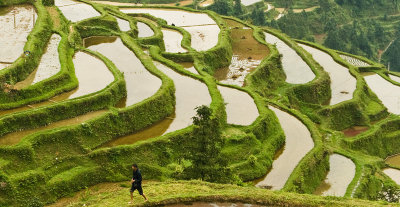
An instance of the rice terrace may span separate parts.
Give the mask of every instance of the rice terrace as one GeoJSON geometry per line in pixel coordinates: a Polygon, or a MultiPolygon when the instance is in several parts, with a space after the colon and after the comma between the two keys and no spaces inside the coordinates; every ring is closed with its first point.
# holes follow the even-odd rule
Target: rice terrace
{"type": "MultiPolygon", "coordinates": [[[[400,73],[393,70],[395,62],[390,57],[398,40],[384,39],[378,57],[347,46],[341,51],[328,45],[335,32],[315,33],[314,38],[290,37],[281,23],[302,15],[310,17],[324,12],[326,5],[345,5],[345,1],[335,0],[271,1],[249,0],[182,0],[124,0],[102,1],[80,0],[0,0],[0,206],[264,206],[400,206],[400,73]],[[130,184],[134,162],[143,174],[143,190],[149,200],[145,201],[135,190],[133,202],[128,204],[130,184]],[[290,2],[291,6],[282,6],[283,2],[290,2]]],[[[388,14],[386,23],[398,21],[397,13],[388,14]]],[[[343,25],[354,17],[346,14],[343,18],[343,25]]]]}

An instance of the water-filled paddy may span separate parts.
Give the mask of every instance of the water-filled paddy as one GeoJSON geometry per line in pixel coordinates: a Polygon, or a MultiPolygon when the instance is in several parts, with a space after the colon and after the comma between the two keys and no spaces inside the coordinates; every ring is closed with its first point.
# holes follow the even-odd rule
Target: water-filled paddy
{"type": "Polygon", "coordinates": [[[389,164],[393,166],[399,167],[400,169],[400,154],[396,154],[398,155],[391,156],[387,158],[386,157],[385,163],[389,164]]]}
{"type": "Polygon", "coordinates": [[[191,72],[191,73],[198,74],[199,74],[194,65],[192,62],[183,62],[179,63],[181,65],[187,70],[191,72]]]}
{"type": "Polygon", "coordinates": [[[205,51],[210,49],[217,45],[218,41],[218,37],[220,30],[218,26],[219,25],[204,25],[202,26],[201,26],[184,27],[184,29],[190,33],[191,37],[191,47],[196,50],[199,51],[205,51]]]}
{"type": "Polygon", "coordinates": [[[58,47],[62,37],[57,34],[53,34],[48,44],[45,52],[42,57],[38,67],[36,70],[23,81],[20,82],[15,85],[15,88],[20,89],[24,88],[51,77],[59,72],[61,68],[61,66],[58,53],[58,47]]]}
{"type": "Polygon", "coordinates": [[[368,130],[369,128],[365,126],[353,126],[353,127],[346,129],[342,131],[344,133],[345,137],[353,137],[368,130]]]}
{"type": "Polygon", "coordinates": [[[182,47],[181,44],[183,38],[182,34],[177,31],[168,29],[162,29],[163,36],[165,47],[166,52],[175,53],[184,53],[188,51],[182,47]]]}
{"type": "Polygon", "coordinates": [[[248,6],[256,3],[262,1],[260,0],[244,0],[240,2],[242,3],[240,4],[246,5],[244,6],[248,6]]]}
{"type": "Polygon", "coordinates": [[[399,185],[400,185],[400,170],[391,168],[387,168],[382,171],[388,176],[396,183],[399,185]]]}
{"type": "Polygon", "coordinates": [[[389,73],[389,78],[399,83],[400,83],[400,77],[394,75],[390,75],[389,73]]]}
{"type": "Polygon", "coordinates": [[[320,50],[303,44],[298,44],[302,47],[313,56],[314,59],[322,66],[325,71],[329,73],[330,78],[331,82],[331,96],[330,105],[334,105],[341,102],[352,99],[353,97],[353,93],[356,88],[356,79],[351,75],[349,70],[345,67],[336,62],[329,54],[320,50]]]}
{"type": "Polygon", "coordinates": [[[314,147],[314,143],[310,133],[306,126],[299,120],[295,117],[289,114],[274,107],[270,106],[269,107],[277,116],[286,137],[285,141],[285,145],[281,155],[275,159],[273,163],[272,168],[262,181],[256,184],[256,186],[261,187],[269,187],[274,190],[280,190],[285,184],[290,175],[294,169],[303,157],[314,147]]]}
{"type": "Polygon", "coordinates": [[[355,164],[348,158],[338,154],[333,154],[329,157],[330,169],[327,176],[323,182],[317,189],[314,193],[318,195],[331,196],[338,196],[340,197],[345,195],[348,186],[354,178],[355,174],[355,164]]]}
{"type": "Polygon", "coordinates": [[[149,37],[154,35],[154,31],[146,24],[142,22],[137,22],[138,33],[138,37],[142,38],[149,37]]]}
{"type": "Polygon", "coordinates": [[[297,54],[295,50],[290,47],[284,42],[277,37],[269,33],[265,33],[265,41],[271,44],[275,44],[280,54],[282,54],[282,66],[284,71],[286,75],[286,82],[294,84],[303,84],[308,82],[314,79],[315,75],[311,69],[301,57],[297,54]]]}
{"type": "Polygon", "coordinates": [[[254,122],[259,115],[257,107],[254,101],[250,95],[245,92],[235,89],[227,87],[217,86],[226,104],[225,106],[227,115],[227,123],[231,124],[242,125],[249,125],[254,122]]]}
{"type": "Polygon", "coordinates": [[[125,32],[131,30],[129,21],[128,21],[124,19],[118,18],[116,17],[118,25],[120,29],[120,30],[125,32]]]}
{"type": "Polygon", "coordinates": [[[82,123],[92,118],[97,117],[105,113],[105,109],[100,111],[90,112],[89,113],[72,118],[59,121],[52,123],[46,126],[34,129],[26,130],[21,131],[8,134],[2,137],[0,137],[0,145],[12,145],[16,144],[21,141],[23,137],[30,135],[37,132],[56,128],[61,127],[69,126],[82,123]]]}
{"type": "Polygon", "coordinates": [[[55,4],[61,11],[65,17],[69,20],[73,22],[77,22],[86,19],[98,16],[100,16],[100,13],[96,11],[93,7],[87,4],[78,2],[74,3],[74,1],[56,0],[55,0],[55,4]]]}
{"type": "Polygon", "coordinates": [[[374,75],[368,75],[364,76],[364,78],[366,82],[369,87],[378,97],[387,108],[390,113],[399,114],[400,114],[400,93],[399,86],[394,85],[377,74],[372,74],[374,75]]]}
{"type": "Polygon", "coordinates": [[[225,19],[225,20],[231,29],[231,34],[233,54],[231,61],[231,64],[227,67],[221,68],[215,71],[214,77],[222,83],[243,86],[244,84],[245,77],[260,64],[263,58],[268,55],[269,51],[268,47],[260,43],[254,39],[253,34],[253,30],[240,23],[236,21],[225,19]]]}
{"type": "Polygon", "coordinates": [[[77,52],[74,57],[73,61],[75,69],[75,73],[79,83],[78,89],[68,98],[70,99],[85,95],[99,91],[103,89],[112,82],[114,81],[114,76],[103,62],[99,59],[86,53],[82,52],[77,52]]]}
{"type": "Polygon", "coordinates": [[[366,67],[371,65],[361,60],[350,56],[344,55],[339,55],[342,59],[354,66],[359,67],[366,67]]]}
{"type": "MultiPolygon", "coordinates": [[[[22,5],[20,6],[12,6],[4,8],[5,12],[0,15],[0,54],[0,60],[3,64],[12,63],[19,57],[23,54],[26,41],[29,34],[33,28],[37,17],[34,6],[22,5]]],[[[1,66],[0,64],[0,69],[3,69],[5,65],[1,66]]]]}
{"type": "Polygon", "coordinates": [[[90,49],[98,52],[102,54],[112,61],[119,70],[124,73],[124,77],[126,82],[127,96],[125,106],[129,106],[139,102],[155,94],[162,84],[160,79],[149,72],[144,66],[141,62],[136,56],[133,51],[129,50],[123,43],[120,38],[114,37],[93,37],[84,39],[84,45],[90,49]]]}

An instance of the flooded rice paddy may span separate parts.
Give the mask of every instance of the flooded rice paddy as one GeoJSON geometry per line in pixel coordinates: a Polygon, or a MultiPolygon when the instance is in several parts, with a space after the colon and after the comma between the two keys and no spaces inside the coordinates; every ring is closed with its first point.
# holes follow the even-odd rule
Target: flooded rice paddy
{"type": "Polygon", "coordinates": [[[400,170],[392,168],[385,168],[387,169],[383,169],[383,172],[389,177],[398,185],[400,185],[400,170]]]}
{"type": "Polygon", "coordinates": [[[121,31],[125,32],[131,30],[130,26],[130,22],[124,19],[118,18],[116,17],[118,25],[121,31]]]}
{"type": "Polygon", "coordinates": [[[61,36],[57,34],[53,34],[50,39],[45,52],[42,57],[38,67],[33,73],[28,76],[25,80],[18,83],[15,86],[16,89],[21,89],[34,84],[51,77],[56,74],[61,70],[61,66],[59,58],[58,49],[59,44],[61,40],[61,36]]]}
{"type": "Polygon", "coordinates": [[[175,53],[184,53],[188,51],[182,47],[181,44],[183,38],[182,34],[177,31],[168,29],[162,29],[163,37],[165,46],[165,50],[166,52],[175,53]]]}
{"type": "Polygon", "coordinates": [[[105,113],[106,111],[107,110],[102,110],[100,111],[90,112],[83,115],[77,116],[73,118],[68,119],[55,122],[50,124],[46,126],[35,129],[25,130],[8,134],[2,137],[0,137],[0,146],[3,145],[13,145],[18,143],[25,137],[40,131],[48,130],[60,127],[71,126],[71,125],[80,124],[86,122],[86,121],[99,116],[105,113]]]}
{"type": "Polygon", "coordinates": [[[265,36],[265,41],[271,44],[276,44],[277,49],[282,56],[282,66],[284,71],[286,75],[286,82],[294,84],[303,84],[308,82],[314,79],[315,75],[305,61],[299,56],[295,50],[290,47],[284,42],[277,37],[269,33],[264,32],[265,36]]]}
{"type": "MultiPolygon", "coordinates": [[[[173,25],[177,26],[182,27],[186,30],[191,34],[191,45],[195,50],[202,51],[207,50],[215,46],[218,42],[218,37],[220,29],[214,20],[206,14],[202,13],[190,12],[181,10],[165,9],[136,8],[121,8],[120,10],[125,13],[146,13],[162,19],[166,20],[169,25],[173,25]]],[[[163,39],[166,40],[166,38],[163,39]]]]}
{"type": "Polygon", "coordinates": [[[400,77],[392,75],[389,74],[389,78],[392,79],[392,80],[398,82],[396,83],[400,83],[400,77]]]}
{"type": "Polygon", "coordinates": [[[192,62],[182,62],[178,64],[182,65],[183,68],[190,72],[194,74],[199,74],[194,65],[192,62]]]}
{"type": "Polygon", "coordinates": [[[393,166],[398,167],[400,168],[400,154],[398,154],[396,155],[390,156],[386,158],[385,163],[386,163],[393,166]]]}
{"type": "Polygon", "coordinates": [[[125,106],[130,106],[143,100],[155,94],[160,87],[162,83],[160,79],[152,74],[148,71],[137,57],[134,52],[128,49],[123,43],[120,38],[114,37],[93,37],[84,39],[84,44],[88,49],[99,52],[105,56],[112,61],[119,70],[124,73],[125,83],[126,81],[127,96],[125,106]]]}
{"type": "Polygon", "coordinates": [[[60,10],[67,19],[73,22],[77,22],[86,19],[98,16],[100,16],[100,13],[96,11],[93,7],[89,5],[84,3],[67,0],[55,0],[55,4],[60,10]]]}
{"type": "Polygon", "coordinates": [[[344,55],[339,55],[342,59],[354,66],[359,67],[366,67],[371,65],[361,60],[350,56],[344,55]]]}
{"type": "Polygon", "coordinates": [[[245,92],[235,89],[227,87],[217,86],[226,104],[225,106],[227,115],[227,123],[231,124],[242,125],[249,125],[253,123],[259,115],[257,107],[254,101],[250,95],[245,92]]]}
{"type": "Polygon", "coordinates": [[[366,82],[369,87],[378,97],[379,98],[390,113],[399,114],[400,114],[400,93],[399,86],[397,86],[391,83],[377,74],[369,75],[368,73],[364,78],[366,82]]]}
{"type": "Polygon", "coordinates": [[[314,59],[322,66],[325,71],[329,73],[330,78],[331,82],[331,88],[332,94],[331,96],[330,105],[334,105],[341,102],[352,99],[353,97],[353,93],[356,88],[356,79],[351,75],[349,70],[345,67],[336,62],[330,55],[323,51],[303,44],[298,44],[302,47],[313,56],[314,59]]]}
{"type": "Polygon", "coordinates": [[[137,22],[138,33],[138,37],[141,38],[150,37],[154,35],[154,31],[145,23],[141,22],[137,22]]]}
{"type": "Polygon", "coordinates": [[[236,85],[240,86],[244,86],[245,78],[249,73],[259,66],[263,58],[267,56],[269,52],[269,50],[267,46],[260,43],[254,39],[253,34],[253,30],[238,22],[232,20],[224,19],[231,28],[231,34],[233,54],[231,61],[231,64],[227,67],[221,68],[215,71],[214,77],[222,83],[236,85]]]}
{"type": "Polygon", "coordinates": [[[283,148],[282,154],[275,159],[272,165],[272,168],[262,181],[258,182],[255,186],[261,187],[265,187],[270,188],[274,190],[279,190],[283,188],[287,180],[291,174],[294,169],[303,157],[314,147],[314,143],[310,133],[307,127],[299,120],[295,117],[281,110],[271,106],[269,107],[276,115],[286,136],[284,150],[283,148]]]}
{"type": "Polygon", "coordinates": [[[0,62],[4,65],[0,65],[0,69],[2,69],[9,64],[10,64],[23,54],[24,50],[25,43],[27,42],[27,38],[34,26],[37,16],[34,6],[22,5],[20,6],[13,6],[1,8],[5,13],[1,12],[0,19],[0,58],[0,62]]]}
{"type": "Polygon", "coordinates": [[[258,2],[261,2],[261,0],[245,0],[241,1],[241,5],[242,4],[246,6],[248,6],[254,4],[258,2]]]}
{"type": "Polygon", "coordinates": [[[330,169],[327,176],[323,182],[317,189],[314,193],[318,195],[331,196],[336,196],[341,197],[345,195],[348,186],[354,178],[355,174],[355,170],[356,168],[354,163],[348,158],[338,154],[333,154],[329,157],[330,169]]]}
{"type": "Polygon", "coordinates": [[[114,81],[114,76],[103,62],[99,59],[86,53],[82,52],[77,52],[74,57],[73,61],[75,69],[75,73],[79,83],[78,89],[68,98],[70,99],[82,96],[93,93],[99,91],[103,89],[112,82],[114,81]]]}

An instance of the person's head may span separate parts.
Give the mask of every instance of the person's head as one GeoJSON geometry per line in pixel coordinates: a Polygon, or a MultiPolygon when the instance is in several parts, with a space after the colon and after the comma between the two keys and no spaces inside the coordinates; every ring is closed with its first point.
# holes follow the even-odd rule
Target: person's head
{"type": "Polygon", "coordinates": [[[135,162],[132,166],[132,168],[135,172],[138,168],[138,167],[136,163],[135,162]]]}

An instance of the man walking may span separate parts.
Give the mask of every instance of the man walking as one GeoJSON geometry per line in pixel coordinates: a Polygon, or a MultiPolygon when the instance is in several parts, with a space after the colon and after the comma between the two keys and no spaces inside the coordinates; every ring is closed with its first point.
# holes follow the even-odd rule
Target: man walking
{"type": "Polygon", "coordinates": [[[145,201],[149,201],[148,200],[143,192],[142,185],[142,176],[140,171],[138,168],[137,164],[133,164],[132,167],[133,171],[133,175],[131,180],[131,184],[132,184],[130,191],[131,199],[132,200],[128,203],[131,204],[133,203],[133,191],[137,189],[140,195],[141,195],[144,197],[145,201]]]}

